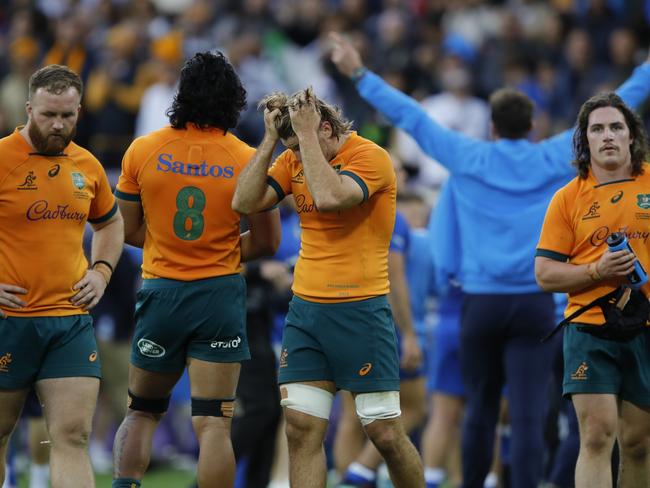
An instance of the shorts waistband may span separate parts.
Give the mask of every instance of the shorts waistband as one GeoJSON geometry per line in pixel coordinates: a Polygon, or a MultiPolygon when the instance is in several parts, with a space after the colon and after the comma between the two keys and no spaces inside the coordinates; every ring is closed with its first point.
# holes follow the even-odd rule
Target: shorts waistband
{"type": "Polygon", "coordinates": [[[165,278],[151,278],[143,279],[141,289],[164,289],[195,285],[214,284],[220,283],[226,281],[230,281],[238,277],[243,279],[240,274],[236,273],[234,274],[224,275],[220,276],[189,281],[176,280],[165,278]]]}
{"type": "Polygon", "coordinates": [[[293,294],[292,301],[299,303],[307,304],[311,306],[319,306],[331,308],[333,307],[342,308],[355,308],[361,306],[371,306],[377,303],[388,303],[387,296],[385,295],[380,295],[375,297],[352,301],[338,302],[319,302],[306,300],[293,294]]]}

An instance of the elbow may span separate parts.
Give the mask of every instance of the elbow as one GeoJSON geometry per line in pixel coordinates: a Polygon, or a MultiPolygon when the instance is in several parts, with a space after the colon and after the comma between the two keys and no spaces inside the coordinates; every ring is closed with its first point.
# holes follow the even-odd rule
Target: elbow
{"type": "Polygon", "coordinates": [[[536,267],[535,271],[535,275],[536,281],[539,287],[545,292],[556,292],[561,291],[556,288],[553,284],[548,275],[544,270],[536,267]]]}
{"type": "Polygon", "coordinates": [[[235,194],[231,202],[231,207],[234,211],[239,213],[240,214],[245,214],[250,213],[250,211],[243,203],[240,198],[238,198],[237,194],[235,194]]]}
{"type": "Polygon", "coordinates": [[[233,210],[241,215],[245,215],[253,213],[254,213],[258,210],[256,208],[250,205],[245,204],[242,202],[238,200],[238,201],[233,200],[232,204],[231,205],[232,210],[233,210]]]}

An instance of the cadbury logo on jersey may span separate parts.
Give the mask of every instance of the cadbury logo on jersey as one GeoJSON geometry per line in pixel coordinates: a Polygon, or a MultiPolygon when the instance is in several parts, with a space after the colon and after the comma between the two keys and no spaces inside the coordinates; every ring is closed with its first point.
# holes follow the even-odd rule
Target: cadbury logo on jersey
{"type": "Polygon", "coordinates": [[[50,207],[49,203],[45,200],[38,200],[31,204],[27,210],[26,214],[26,218],[31,221],[56,220],[71,220],[83,225],[88,217],[86,213],[70,209],[68,204],[50,207]]]}
{"type": "Polygon", "coordinates": [[[192,176],[222,178],[229,179],[234,176],[234,166],[209,165],[205,160],[200,163],[185,163],[181,161],[174,161],[174,155],[167,153],[163,153],[158,156],[157,170],[162,172],[192,176]]]}

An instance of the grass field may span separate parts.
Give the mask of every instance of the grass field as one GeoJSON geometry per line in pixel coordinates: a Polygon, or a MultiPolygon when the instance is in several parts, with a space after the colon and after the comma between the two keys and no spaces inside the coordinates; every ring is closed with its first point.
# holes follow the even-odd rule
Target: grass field
{"type": "MultiPolygon", "coordinates": [[[[144,488],[189,488],[194,481],[194,472],[166,469],[159,469],[148,472],[145,476],[142,483],[144,488]]],[[[97,488],[111,488],[111,475],[96,475],[97,488]]],[[[28,488],[28,479],[25,477],[19,480],[18,488],[28,488]]]]}

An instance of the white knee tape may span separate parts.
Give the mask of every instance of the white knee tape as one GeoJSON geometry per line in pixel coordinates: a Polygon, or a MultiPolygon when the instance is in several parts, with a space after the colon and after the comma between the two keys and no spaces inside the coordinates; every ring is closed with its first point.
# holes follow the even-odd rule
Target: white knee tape
{"type": "Polygon", "coordinates": [[[280,386],[281,398],[281,406],[289,408],[313,416],[328,420],[330,413],[334,396],[329,392],[320,388],[297,383],[289,383],[280,386]]]}
{"type": "Polygon", "coordinates": [[[357,415],[364,426],[369,424],[375,420],[398,418],[401,415],[399,391],[389,391],[385,392],[361,393],[355,397],[356,411],[357,415]]]}

